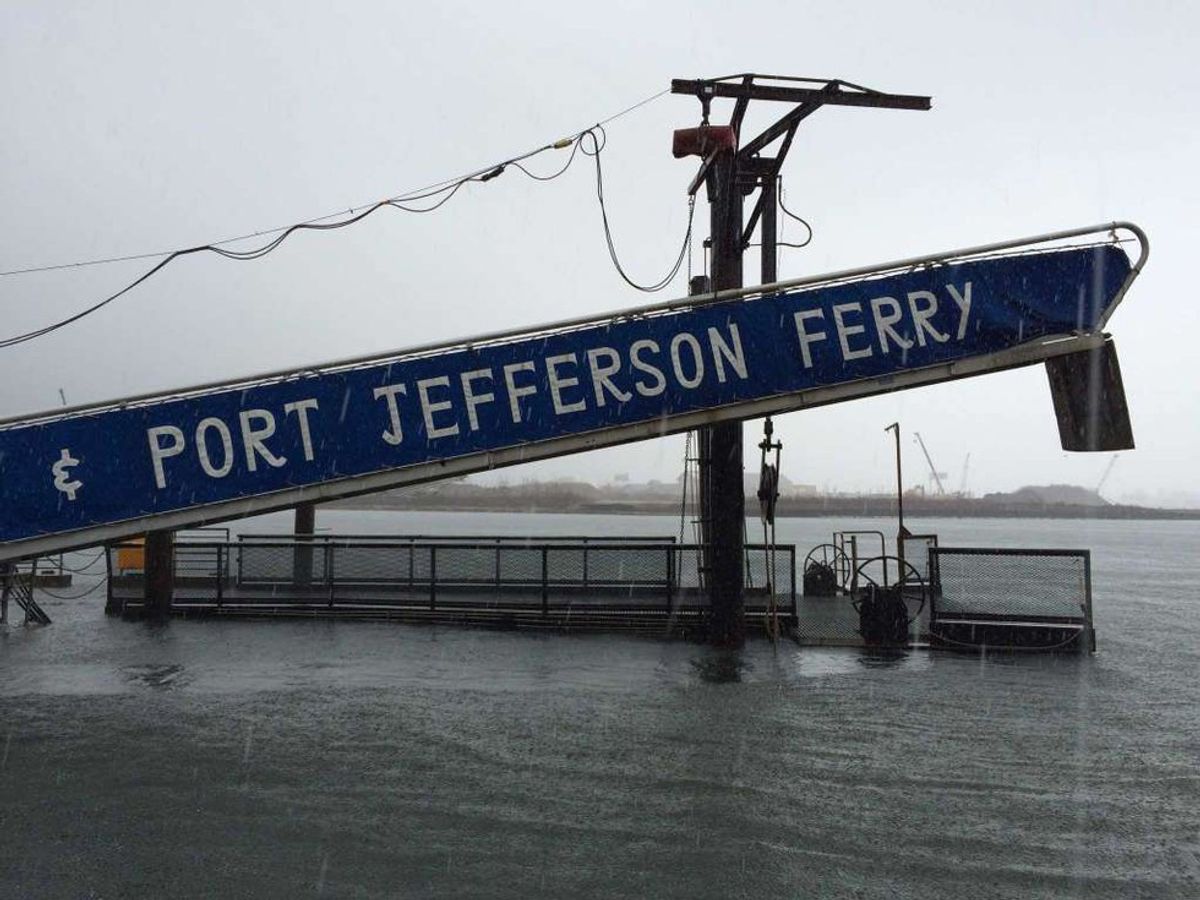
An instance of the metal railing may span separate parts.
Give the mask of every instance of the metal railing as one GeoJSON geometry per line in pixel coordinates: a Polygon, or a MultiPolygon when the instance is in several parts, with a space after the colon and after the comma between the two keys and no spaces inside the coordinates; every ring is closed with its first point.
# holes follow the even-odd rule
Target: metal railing
{"type": "Polygon", "coordinates": [[[886,555],[886,538],[881,530],[845,530],[833,532],[833,544],[838,553],[836,566],[839,584],[844,590],[850,590],[861,560],[869,558],[882,557],[886,555]],[[874,541],[878,541],[878,552],[875,552],[874,541]],[[864,546],[864,538],[871,546],[864,546]]]}
{"type": "MultiPolygon", "coordinates": [[[[549,611],[564,608],[699,610],[704,606],[696,563],[697,545],[677,544],[674,539],[485,537],[468,539],[439,536],[320,536],[298,540],[256,535],[237,541],[179,543],[175,548],[175,596],[179,605],[243,605],[268,602],[277,606],[421,606],[433,611],[442,606],[478,606],[549,611]]],[[[795,547],[780,544],[773,555],[762,544],[749,546],[747,609],[753,612],[777,606],[786,617],[795,613],[795,547]]],[[[110,604],[140,603],[142,571],[120,568],[120,544],[109,549],[110,604]]]]}
{"type": "Polygon", "coordinates": [[[936,638],[940,629],[947,627],[993,626],[1006,627],[1009,633],[1039,629],[1047,634],[1056,628],[1065,636],[1062,642],[1070,643],[1072,633],[1082,631],[1089,648],[1094,651],[1096,644],[1093,616],[1090,551],[1082,549],[939,547],[929,548],[932,579],[937,588],[933,595],[930,614],[930,629],[936,638]]]}
{"type": "Polygon", "coordinates": [[[533,545],[571,543],[585,544],[624,543],[676,543],[676,536],[603,536],[489,535],[391,534],[387,533],[335,534],[325,532],[299,536],[292,532],[280,533],[247,533],[238,536],[238,543],[277,542],[371,543],[375,542],[394,543],[420,542],[425,543],[455,543],[466,542],[533,545]]]}

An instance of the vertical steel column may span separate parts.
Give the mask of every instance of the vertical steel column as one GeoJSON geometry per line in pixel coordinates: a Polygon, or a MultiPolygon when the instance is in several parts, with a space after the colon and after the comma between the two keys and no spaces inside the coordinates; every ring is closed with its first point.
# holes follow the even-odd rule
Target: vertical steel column
{"type": "Polygon", "coordinates": [[[335,586],[336,580],[335,557],[335,548],[332,541],[325,541],[325,572],[328,584],[328,608],[333,610],[335,599],[335,586]]]}
{"type": "Polygon", "coordinates": [[[764,177],[761,184],[762,204],[760,223],[761,247],[761,284],[771,284],[777,281],[777,176],[769,175],[764,177]]]}
{"type": "MultiPolygon", "coordinates": [[[[896,555],[899,562],[899,574],[901,582],[904,577],[904,540],[907,534],[904,524],[902,468],[902,459],[899,422],[896,422],[886,428],[885,431],[894,431],[895,439],[897,494],[898,528],[897,533],[897,550],[896,555]]],[[[885,559],[884,564],[884,575],[886,583],[887,564],[885,559]]]]}
{"type": "MultiPolygon", "coordinates": [[[[707,427],[696,428],[696,445],[695,449],[698,473],[696,506],[698,510],[699,530],[699,542],[701,546],[700,562],[698,568],[698,579],[701,590],[707,589],[711,567],[711,540],[709,527],[710,501],[709,497],[710,447],[711,430],[707,427]]],[[[691,278],[689,285],[689,295],[694,296],[712,293],[711,282],[707,275],[699,275],[691,278]]],[[[685,479],[686,477],[687,462],[685,459],[685,479]]]]}
{"type": "Polygon", "coordinates": [[[1087,549],[1084,553],[1085,605],[1085,612],[1087,620],[1087,638],[1091,652],[1095,653],[1097,648],[1093,617],[1092,598],[1091,551],[1087,549]]]}
{"type": "Polygon", "coordinates": [[[666,611],[668,615],[673,614],[674,608],[675,568],[675,558],[676,550],[674,544],[667,546],[666,597],[666,611]]]}
{"type": "Polygon", "coordinates": [[[430,571],[429,598],[429,608],[431,612],[436,611],[437,579],[437,547],[434,543],[429,545],[430,556],[429,571],[430,571]]]}
{"type": "Polygon", "coordinates": [[[217,553],[216,570],[216,593],[217,609],[223,608],[223,601],[225,570],[226,566],[225,545],[218,545],[216,549],[217,553]]]}
{"type": "Polygon", "coordinates": [[[293,584],[297,587],[306,587],[311,584],[313,565],[313,548],[311,543],[315,530],[315,502],[305,502],[297,505],[294,509],[294,534],[296,542],[293,553],[293,584]]]}
{"type": "Polygon", "coordinates": [[[152,531],[146,534],[144,549],[144,610],[149,615],[164,616],[170,614],[172,608],[175,578],[174,534],[170,531],[152,531]]]}
{"type": "MultiPolygon", "coordinates": [[[[744,543],[745,511],[743,454],[743,427],[739,420],[706,427],[708,458],[707,472],[708,490],[701,495],[708,505],[701,514],[708,528],[705,538],[708,561],[708,591],[710,606],[710,640],[717,646],[738,647],[745,641],[744,588],[744,543]]],[[[710,206],[712,252],[712,288],[717,291],[742,287],[742,250],[743,196],[737,184],[737,159],[735,151],[720,152],[710,168],[707,183],[710,206]]]]}
{"type": "MultiPolygon", "coordinates": [[[[13,568],[13,563],[7,562],[0,562],[0,625],[8,622],[8,610],[9,596],[11,588],[11,580],[13,568]]],[[[111,584],[111,577],[108,582],[111,584]]]]}

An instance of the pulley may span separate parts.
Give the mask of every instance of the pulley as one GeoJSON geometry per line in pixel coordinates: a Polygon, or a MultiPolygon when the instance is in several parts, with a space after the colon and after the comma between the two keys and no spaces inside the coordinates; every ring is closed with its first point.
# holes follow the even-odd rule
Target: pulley
{"type": "Polygon", "coordinates": [[[765,525],[774,525],[776,504],[779,496],[779,468],[782,442],[772,440],[773,432],[773,424],[771,418],[767,417],[764,422],[764,438],[758,445],[761,451],[760,464],[760,476],[757,494],[760,506],[760,517],[765,525]],[[774,450],[774,462],[768,461],[768,454],[774,450]]]}

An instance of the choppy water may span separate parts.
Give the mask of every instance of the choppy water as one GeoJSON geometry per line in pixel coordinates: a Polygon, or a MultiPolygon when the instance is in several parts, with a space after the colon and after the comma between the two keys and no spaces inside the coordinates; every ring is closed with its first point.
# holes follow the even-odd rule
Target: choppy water
{"type": "MultiPolygon", "coordinates": [[[[950,520],[929,522],[948,544],[1091,547],[1100,653],[1093,657],[974,657],[916,652],[893,657],[753,642],[737,657],[693,645],[609,636],[556,636],[348,622],[173,622],[157,626],[104,618],[100,594],[76,601],[43,598],[54,626],[0,631],[0,897],[246,896],[451,897],[597,896],[750,897],[1200,896],[1200,611],[1197,607],[1200,524],[950,520]]],[[[669,518],[321,513],[321,522],[345,531],[665,534],[679,529],[669,518]]],[[[789,519],[779,537],[808,548],[842,526],[881,524],[789,519]]]]}

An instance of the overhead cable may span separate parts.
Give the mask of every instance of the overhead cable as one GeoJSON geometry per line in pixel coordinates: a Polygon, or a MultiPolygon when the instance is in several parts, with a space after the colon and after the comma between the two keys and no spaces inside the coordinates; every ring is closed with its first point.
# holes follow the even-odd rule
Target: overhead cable
{"type": "Polygon", "coordinates": [[[601,154],[607,143],[607,137],[602,125],[598,125],[594,128],[586,131],[580,136],[579,145],[586,139],[590,139],[592,144],[591,151],[585,146],[581,148],[583,153],[594,158],[595,163],[597,194],[601,213],[603,228],[609,255],[617,271],[623,280],[632,287],[640,291],[650,293],[662,290],[675,278],[685,259],[690,246],[695,210],[695,194],[689,194],[687,223],[684,238],[678,254],[671,268],[659,281],[646,285],[637,283],[628,275],[618,257],[608,217],[604,193],[603,174],[601,159],[601,154]]]}
{"type": "Polygon", "coordinates": [[[801,224],[806,228],[808,235],[802,243],[788,243],[780,241],[779,245],[798,249],[806,247],[812,242],[814,235],[813,229],[808,221],[787,209],[785,205],[785,201],[782,175],[778,179],[778,205],[785,215],[793,219],[801,224]]]}
{"type": "MultiPolygon", "coordinates": [[[[28,274],[74,268],[81,268],[113,263],[165,257],[175,253],[178,249],[170,249],[91,259],[64,263],[25,267],[0,271],[0,277],[28,274]]],[[[390,199],[398,201],[409,201],[436,189],[449,187],[459,182],[476,177],[497,167],[493,165],[395,195],[390,199]]],[[[259,230],[210,242],[204,246],[216,247],[286,231],[294,226],[285,225],[259,230]]],[[[669,93],[669,87],[647,97],[601,120],[599,124],[603,125],[629,114],[669,93]]],[[[300,224],[315,224],[346,215],[353,215],[374,204],[372,200],[336,211],[304,220],[300,224]]],[[[573,136],[515,157],[504,164],[511,164],[521,161],[547,149],[561,149],[572,145],[583,132],[577,132],[573,136]]],[[[546,177],[540,177],[519,166],[529,176],[537,180],[549,180],[562,172],[546,177]]]]}
{"type": "Polygon", "coordinates": [[[604,203],[602,174],[599,156],[607,140],[602,125],[629,113],[664,95],[666,89],[642,100],[583,131],[463,175],[373,203],[276,228],[268,229],[189,248],[159,253],[145,253],[0,272],[0,276],[91,266],[112,262],[163,257],[154,266],[123,288],[82,310],[48,325],[0,340],[0,349],[33,340],[58,330],[98,311],[140,285],[177,259],[193,254],[210,252],[229,259],[243,261],[258,259],[273,251],[295,232],[304,230],[319,231],[335,230],[359,222],[385,206],[420,215],[431,212],[446,204],[466,183],[490,181],[511,166],[537,181],[550,181],[564,174],[574,161],[585,137],[591,138],[592,150],[582,148],[584,153],[595,157],[598,195],[609,253],[621,277],[638,290],[661,290],[678,273],[691,233],[692,214],[690,210],[684,247],[668,275],[654,286],[642,286],[629,279],[617,257],[604,203]],[[537,174],[523,165],[525,161],[546,151],[571,147],[571,154],[561,168],[547,175],[537,174]],[[273,234],[272,239],[261,246],[244,251],[226,249],[226,245],[273,234]],[[410,204],[438,198],[424,207],[410,204]],[[341,214],[349,217],[328,222],[341,214]]]}

